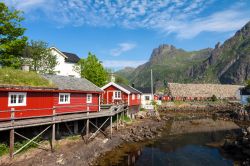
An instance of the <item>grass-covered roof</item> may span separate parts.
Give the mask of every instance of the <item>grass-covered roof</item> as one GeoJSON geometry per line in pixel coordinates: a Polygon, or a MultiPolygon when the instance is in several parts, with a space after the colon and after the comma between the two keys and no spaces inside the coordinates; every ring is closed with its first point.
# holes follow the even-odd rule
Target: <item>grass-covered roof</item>
{"type": "Polygon", "coordinates": [[[15,69],[9,68],[1,68],[0,71],[0,85],[7,85],[18,86],[22,86],[41,87],[48,87],[50,88],[55,87],[54,84],[38,74],[34,72],[30,71],[29,72],[15,69]]]}

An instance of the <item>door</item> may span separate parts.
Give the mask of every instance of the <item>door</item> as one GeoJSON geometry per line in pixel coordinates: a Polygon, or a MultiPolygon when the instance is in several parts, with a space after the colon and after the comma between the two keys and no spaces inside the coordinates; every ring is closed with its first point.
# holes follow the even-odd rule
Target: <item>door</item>
{"type": "Polygon", "coordinates": [[[112,91],[108,91],[107,104],[112,104],[113,102],[113,92],[112,91]]]}

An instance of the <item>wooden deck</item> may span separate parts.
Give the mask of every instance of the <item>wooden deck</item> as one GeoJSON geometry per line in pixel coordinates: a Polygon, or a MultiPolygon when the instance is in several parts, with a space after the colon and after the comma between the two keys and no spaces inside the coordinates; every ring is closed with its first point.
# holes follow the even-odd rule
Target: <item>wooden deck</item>
{"type": "Polygon", "coordinates": [[[79,111],[74,113],[68,114],[58,114],[54,116],[43,117],[39,117],[27,119],[17,119],[14,121],[4,121],[0,122],[0,131],[8,130],[13,129],[29,127],[45,125],[53,124],[58,123],[74,121],[80,120],[97,118],[114,116],[115,115],[128,110],[126,105],[120,106],[122,105],[118,106],[117,106],[112,109],[104,108],[99,112],[95,112],[79,111]]]}

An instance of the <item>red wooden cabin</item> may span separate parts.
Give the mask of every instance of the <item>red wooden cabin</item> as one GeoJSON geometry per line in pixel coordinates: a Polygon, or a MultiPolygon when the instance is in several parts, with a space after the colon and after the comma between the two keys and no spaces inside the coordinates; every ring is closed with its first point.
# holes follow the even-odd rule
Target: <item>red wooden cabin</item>
{"type": "Polygon", "coordinates": [[[0,121],[6,120],[10,120],[11,114],[10,110],[15,110],[14,116],[13,118],[19,119],[50,116],[53,115],[53,107],[56,114],[62,114],[88,111],[91,112],[96,112],[100,110],[100,98],[102,90],[92,83],[85,79],[65,76],[51,75],[45,75],[44,77],[55,84],[55,88],[38,87],[34,87],[16,86],[8,85],[0,86],[0,121]]]}
{"type": "Polygon", "coordinates": [[[111,82],[100,88],[104,91],[103,96],[103,103],[108,104],[114,104],[125,103],[129,105],[127,106],[140,106],[141,104],[141,92],[136,89],[132,87],[127,85],[123,85],[112,82],[111,82]]]}

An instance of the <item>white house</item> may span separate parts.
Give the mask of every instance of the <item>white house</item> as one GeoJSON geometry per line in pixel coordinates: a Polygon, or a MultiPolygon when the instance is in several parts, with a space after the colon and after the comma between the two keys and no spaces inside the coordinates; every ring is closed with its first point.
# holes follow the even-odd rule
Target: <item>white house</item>
{"type": "Polygon", "coordinates": [[[250,98],[250,89],[246,87],[245,88],[241,88],[240,92],[240,96],[241,104],[245,105],[248,104],[248,98],[250,98]]]}
{"type": "Polygon", "coordinates": [[[75,71],[74,70],[74,66],[80,59],[76,54],[64,52],[61,51],[55,47],[51,47],[50,49],[52,54],[56,56],[57,58],[58,63],[55,68],[57,75],[69,76],[80,77],[80,74],[75,71]]]}
{"type": "Polygon", "coordinates": [[[153,109],[153,105],[151,104],[153,100],[153,97],[151,93],[151,88],[149,87],[147,88],[137,88],[141,93],[142,91],[141,100],[141,107],[145,109],[153,109]]]}

